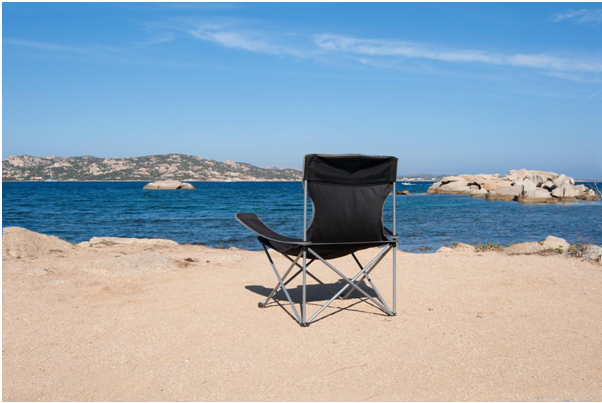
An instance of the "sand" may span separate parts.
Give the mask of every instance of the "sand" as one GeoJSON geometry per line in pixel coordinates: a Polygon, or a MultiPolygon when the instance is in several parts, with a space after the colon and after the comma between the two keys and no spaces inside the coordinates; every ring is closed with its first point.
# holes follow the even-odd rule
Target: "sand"
{"type": "MultiPolygon", "coordinates": [[[[304,329],[292,319],[290,307],[273,303],[261,310],[256,305],[277,282],[263,252],[212,249],[208,247],[147,242],[99,242],[58,249],[38,247],[19,258],[3,252],[3,379],[2,398],[7,401],[122,400],[275,400],[279,401],[516,400],[539,401],[602,400],[602,265],[562,256],[511,255],[495,252],[457,252],[420,255],[398,252],[398,316],[389,318],[354,295],[349,301],[337,301],[321,320],[304,329]]],[[[390,300],[391,259],[389,255],[373,276],[381,292],[390,300]]],[[[314,312],[329,295],[312,286],[309,294],[310,312],[314,312]]],[[[332,262],[350,276],[357,271],[353,259],[343,258],[332,262]]],[[[328,268],[316,263],[312,271],[332,283],[337,281],[328,268]]],[[[357,255],[365,263],[376,252],[370,249],[357,255]]],[[[3,250],[17,247],[4,235],[3,250]]],[[[297,281],[290,285],[293,297],[300,295],[297,281]]],[[[284,270],[286,259],[277,257],[274,262],[284,270]]]]}

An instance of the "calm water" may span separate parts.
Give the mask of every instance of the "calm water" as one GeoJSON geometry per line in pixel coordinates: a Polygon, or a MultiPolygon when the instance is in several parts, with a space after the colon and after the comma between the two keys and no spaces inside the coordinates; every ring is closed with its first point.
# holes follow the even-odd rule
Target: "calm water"
{"type": "MultiPolygon", "coordinates": [[[[199,189],[194,191],[164,191],[142,190],[144,183],[123,183],[105,182],[91,183],[42,182],[38,183],[2,183],[3,227],[18,226],[42,233],[55,235],[72,242],[88,241],[92,236],[155,237],[172,239],[180,243],[199,243],[211,246],[236,247],[253,250],[259,249],[259,244],[253,234],[238,223],[233,216],[237,212],[254,212],[273,229],[286,235],[302,236],[302,187],[300,183],[235,183],[191,182],[199,189]]],[[[459,195],[422,195],[431,183],[418,183],[408,186],[398,183],[397,190],[407,189],[415,195],[397,197],[397,229],[402,236],[399,248],[409,251],[433,251],[442,245],[454,242],[489,242],[505,244],[541,240],[550,234],[562,237],[573,243],[587,241],[602,244],[602,202],[594,202],[548,205],[525,205],[515,202],[492,202],[459,195]]],[[[392,218],[390,197],[385,206],[385,220],[390,225],[392,218]]]]}

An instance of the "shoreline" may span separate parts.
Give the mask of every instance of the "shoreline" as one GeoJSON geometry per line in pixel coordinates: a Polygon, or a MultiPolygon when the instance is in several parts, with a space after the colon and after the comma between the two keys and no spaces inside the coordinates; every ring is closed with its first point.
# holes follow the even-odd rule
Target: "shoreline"
{"type": "MultiPolygon", "coordinates": [[[[3,235],[3,396],[4,401],[65,400],[109,401],[242,400],[300,401],[315,400],[459,401],[554,400],[600,401],[602,397],[602,311],[602,271],[599,264],[557,255],[515,255],[467,250],[460,244],[455,250],[432,254],[397,253],[397,316],[389,318],[354,294],[347,301],[335,301],[312,326],[303,329],[292,319],[290,306],[271,302],[265,310],[256,307],[277,281],[264,253],[178,244],[172,241],[97,238],[86,245],[73,245],[49,236],[15,233],[3,235]]],[[[387,302],[392,297],[390,253],[371,276],[387,302]]],[[[313,313],[330,297],[319,285],[308,288],[309,314],[313,313]]],[[[318,262],[311,271],[332,287],[341,288],[339,278],[318,262]]],[[[348,276],[358,271],[355,261],[343,257],[332,262],[348,276]]],[[[298,279],[288,286],[293,299],[301,298],[298,279]]],[[[367,249],[356,254],[361,262],[368,262],[376,251],[367,249]]],[[[276,254],[273,261],[281,272],[291,263],[276,254]]]]}
{"type": "MultiPolygon", "coordinates": [[[[2,183],[58,183],[56,182],[65,183],[109,182],[120,183],[118,182],[131,183],[144,183],[162,180],[164,179],[153,179],[149,180],[59,180],[47,182],[48,181],[29,181],[7,180],[2,180],[2,183]]],[[[189,182],[199,182],[208,183],[213,182],[224,183],[243,182],[247,183],[262,182],[302,182],[302,180],[266,180],[244,181],[233,180],[225,181],[209,181],[197,180],[183,179],[180,181],[189,182]]],[[[406,180],[398,179],[396,183],[399,184],[402,182],[408,182],[427,183],[431,182],[435,183],[437,181],[429,180],[406,180]]],[[[591,180],[575,179],[575,183],[599,183],[601,180],[591,180]]]]}

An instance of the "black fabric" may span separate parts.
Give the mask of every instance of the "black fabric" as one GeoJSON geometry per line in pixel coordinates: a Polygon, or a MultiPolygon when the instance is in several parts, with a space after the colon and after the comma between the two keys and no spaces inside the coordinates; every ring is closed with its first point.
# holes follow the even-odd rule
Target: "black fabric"
{"type": "Polygon", "coordinates": [[[392,184],[387,183],[370,186],[366,185],[362,186],[334,185],[330,183],[308,182],[308,194],[313,204],[314,215],[307,231],[307,239],[312,242],[320,243],[335,242],[361,242],[384,241],[382,215],[384,202],[392,189],[392,184]]]}
{"type": "Polygon", "coordinates": [[[307,230],[307,243],[298,238],[286,237],[271,230],[254,214],[243,213],[235,215],[237,219],[250,230],[258,234],[261,243],[281,253],[294,256],[298,255],[305,247],[309,247],[326,260],[341,257],[363,249],[394,243],[386,238],[382,218],[382,212],[385,200],[391,191],[397,172],[397,158],[389,157],[354,155],[322,155],[312,154],[305,156],[303,178],[308,184],[307,192],[313,204],[313,218],[307,230]]]}
{"type": "Polygon", "coordinates": [[[235,215],[235,216],[238,221],[246,227],[257,234],[264,238],[286,243],[297,243],[302,242],[302,239],[297,238],[293,238],[287,237],[277,233],[269,228],[261,221],[257,215],[249,213],[239,213],[235,215]]]}
{"type": "Polygon", "coordinates": [[[397,171],[397,158],[388,156],[343,155],[331,155],[309,154],[304,157],[304,161],[303,180],[314,181],[338,184],[356,185],[370,185],[388,183],[392,183],[396,181],[397,171]]]}
{"type": "MultiPolygon", "coordinates": [[[[335,244],[311,244],[307,246],[317,253],[325,260],[335,259],[341,257],[354,253],[361,250],[393,243],[395,241],[385,241],[381,242],[359,243],[335,244]]],[[[283,243],[267,239],[260,236],[258,238],[261,243],[281,253],[295,257],[301,252],[303,247],[296,244],[283,243]]],[[[315,258],[311,252],[307,252],[308,259],[313,259],[315,258]]]]}

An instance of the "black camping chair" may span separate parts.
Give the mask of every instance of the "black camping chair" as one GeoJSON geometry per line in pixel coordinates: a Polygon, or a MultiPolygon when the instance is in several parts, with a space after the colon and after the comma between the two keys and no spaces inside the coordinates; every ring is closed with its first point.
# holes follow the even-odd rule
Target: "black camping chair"
{"type": "Polygon", "coordinates": [[[237,220],[257,235],[279,282],[266,299],[258,304],[263,308],[277,292],[282,289],[300,325],[307,326],[327,307],[337,298],[345,299],[356,290],[389,316],[396,315],[396,262],[397,236],[395,232],[395,186],[397,171],[397,157],[353,155],[325,155],[311,154],[305,156],[303,174],[304,200],[304,222],[303,239],[292,238],[278,234],[266,226],[255,214],[243,213],[236,214],[237,220]],[[391,249],[393,252],[393,298],[391,310],[371,279],[370,274],[391,249]],[[306,275],[310,276],[334,295],[310,318],[306,320],[306,275]],[[306,268],[317,259],[338,274],[347,284],[336,294],[306,268]],[[351,254],[361,269],[353,278],[347,277],[327,261],[351,254]],[[302,290],[301,316],[297,311],[288,291],[285,286],[301,272],[303,281],[302,290]],[[268,247],[282,254],[293,263],[281,277],[269,253],[268,247]],[[385,246],[370,263],[363,267],[355,255],[356,251],[379,246],[385,246]],[[393,230],[386,229],[382,216],[385,200],[393,191],[393,230]],[[308,194],[313,204],[313,218],[307,228],[307,198],[308,194]],[[364,279],[368,280],[374,292],[376,300],[358,285],[364,279]],[[287,277],[295,266],[300,269],[287,282],[287,277]],[[302,256],[303,264],[297,263],[302,256]]]}

